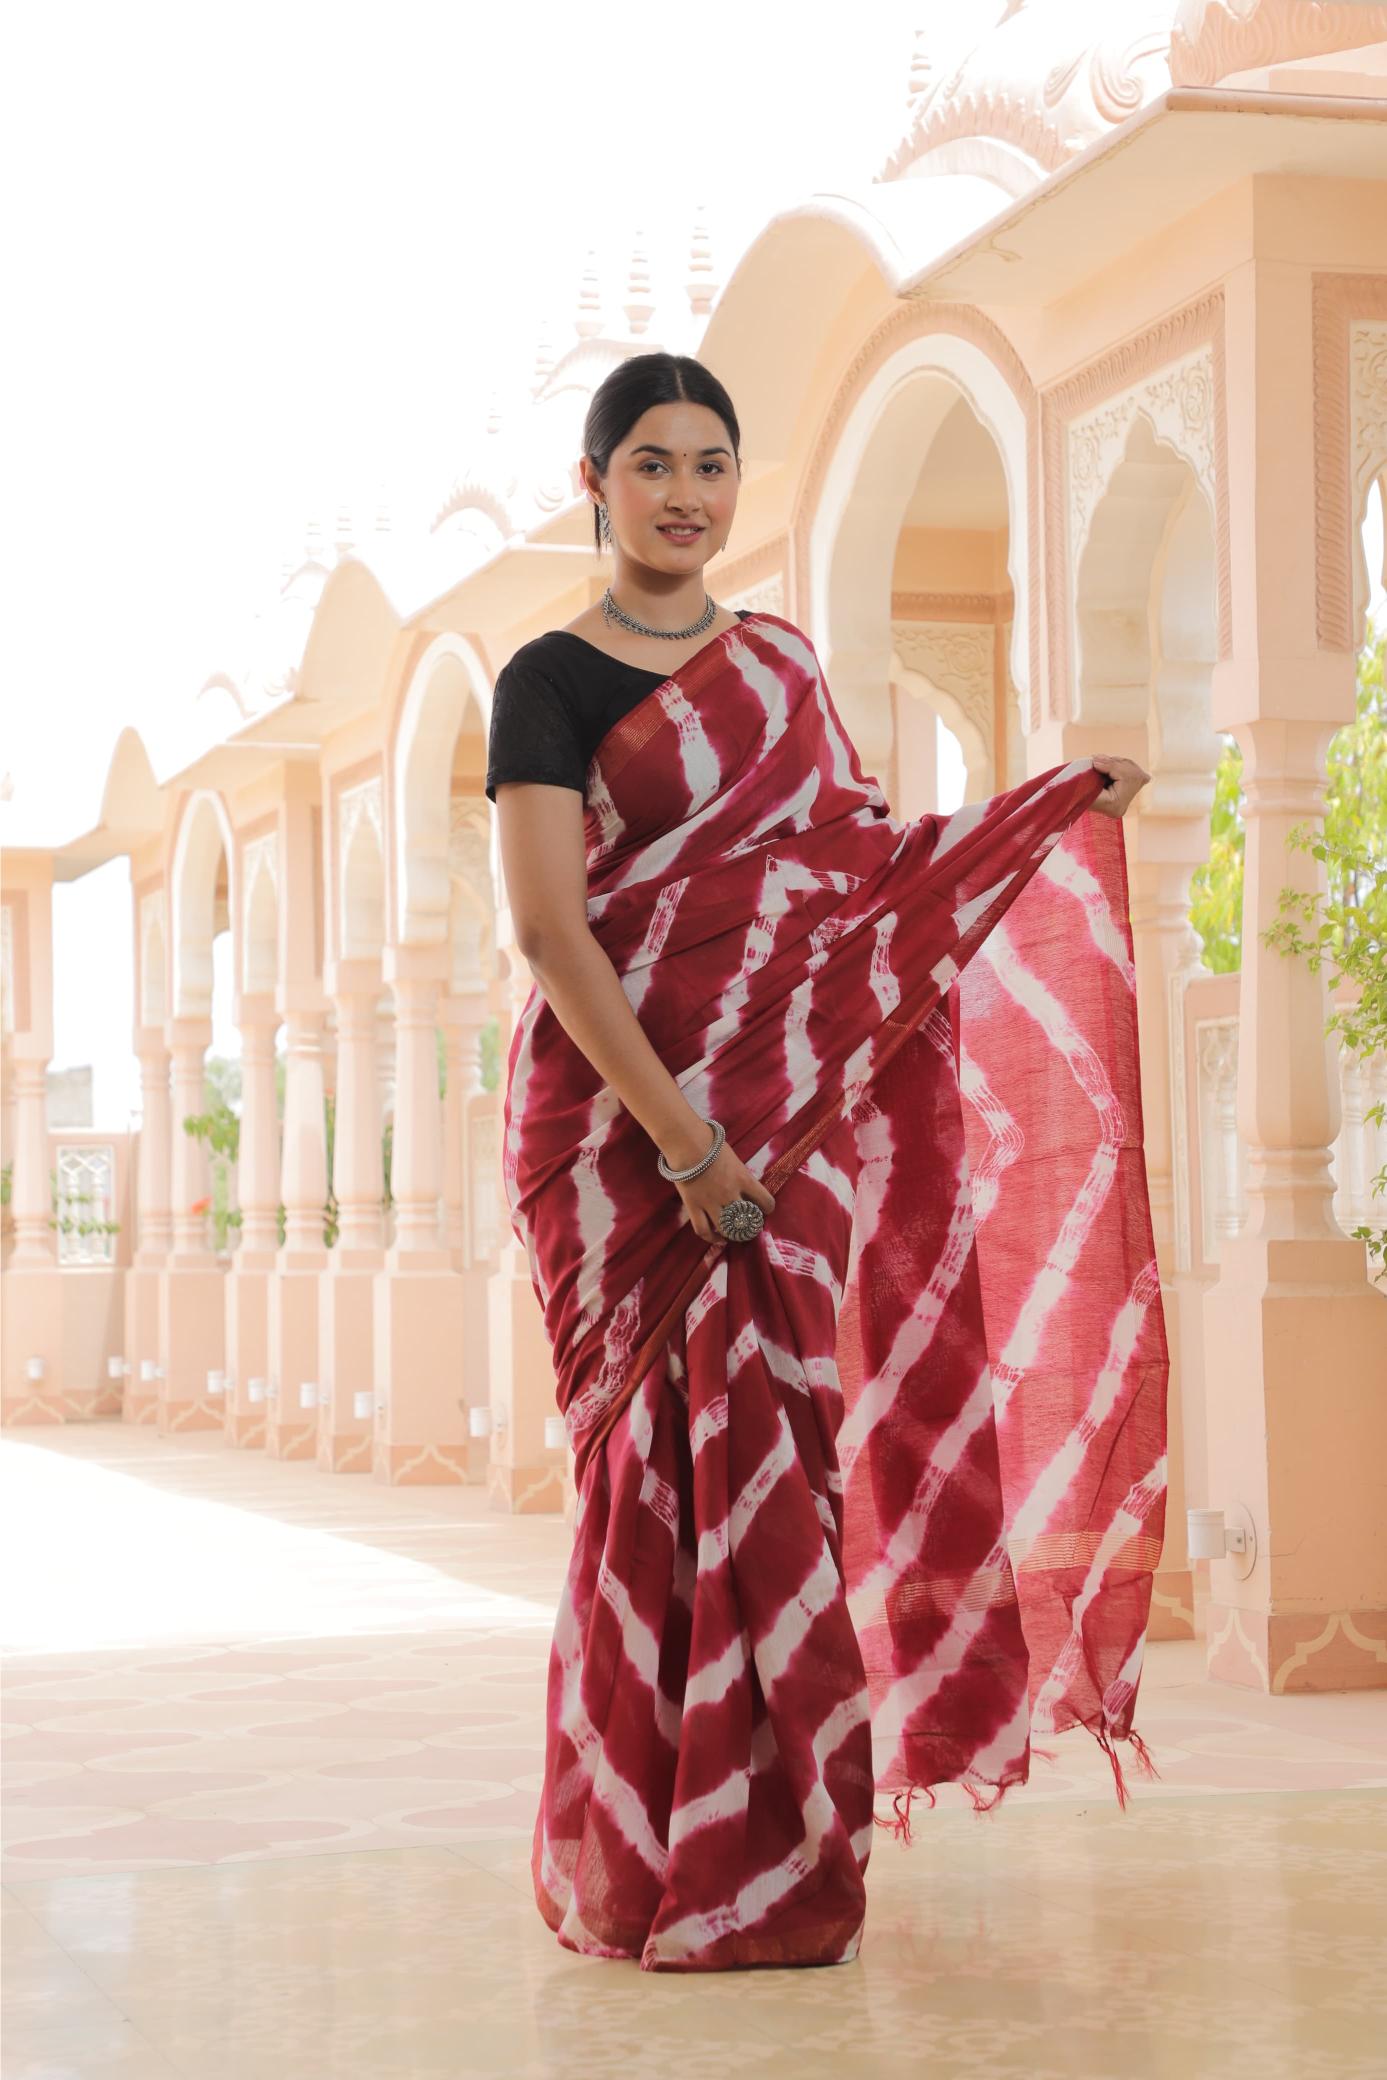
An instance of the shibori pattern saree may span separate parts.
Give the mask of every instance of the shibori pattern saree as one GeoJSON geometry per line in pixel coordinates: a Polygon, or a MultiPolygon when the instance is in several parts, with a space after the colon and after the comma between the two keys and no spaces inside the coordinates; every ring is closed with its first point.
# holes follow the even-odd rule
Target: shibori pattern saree
{"type": "Polygon", "coordinates": [[[1131,1723],[1164,1520],[1167,1353],[1143,1159],[1132,951],[1121,821],[1085,813],[1104,782],[1082,759],[951,814],[898,821],[843,730],[811,642],[786,619],[759,611],[711,640],[607,731],[587,775],[588,918],[653,1046],[700,1115],[713,1118],[777,1203],[751,1242],[702,1242],[645,1133],[532,989],[509,1051],[503,1164],[511,1216],[542,1307],[577,1474],[574,1544],[550,1653],[545,1777],[531,1860],[538,1907],[565,1947],[665,1971],[833,1963],[858,1954],[874,1820],[909,1839],[911,1795],[953,1780],[983,1809],[1028,1777],[1032,1736],[1082,1724],[1105,1746],[1123,1797],[1116,1741],[1153,1770],[1131,1723]]]}

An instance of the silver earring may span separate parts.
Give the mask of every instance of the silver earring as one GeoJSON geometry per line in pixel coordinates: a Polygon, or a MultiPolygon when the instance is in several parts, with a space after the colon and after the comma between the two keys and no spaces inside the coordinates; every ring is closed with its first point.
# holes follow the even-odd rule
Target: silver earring
{"type": "Polygon", "coordinates": [[[607,505],[603,502],[599,506],[599,529],[602,546],[609,547],[611,542],[611,531],[607,505]]]}

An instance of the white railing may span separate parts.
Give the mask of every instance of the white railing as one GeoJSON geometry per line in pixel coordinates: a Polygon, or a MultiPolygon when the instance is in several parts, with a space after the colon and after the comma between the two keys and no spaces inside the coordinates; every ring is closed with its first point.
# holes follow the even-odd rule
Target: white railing
{"type": "Polygon", "coordinates": [[[116,1260],[116,1151],[113,1143],[77,1143],[58,1141],[53,1144],[56,1183],[55,1218],[57,1229],[57,1258],[60,1266],[112,1265],[116,1260]]]}
{"type": "MultiPolygon", "coordinates": [[[[1212,1273],[1220,1259],[1222,1242],[1240,1231],[1247,1212],[1247,1151],[1238,1126],[1239,976],[1194,973],[1176,998],[1174,1102],[1175,1190],[1178,1269],[1212,1273]]],[[[1370,1123],[1364,1115],[1387,1094],[1387,1055],[1359,1058],[1337,1049],[1341,1125],[1330,1152],[1334,1218],[1346,1235],[1358,1226],[1387,1224],[1387,1197],[1373,1195],[1372,1181],[1387,1163],[1387,1124],[1370,1123]]]]}

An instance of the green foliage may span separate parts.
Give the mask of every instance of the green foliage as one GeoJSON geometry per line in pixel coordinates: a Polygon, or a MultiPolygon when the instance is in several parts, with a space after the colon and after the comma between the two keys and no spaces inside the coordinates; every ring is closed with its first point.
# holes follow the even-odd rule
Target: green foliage
{"type": "Polygon", "coordinates": [[[1225,735],[1215,777],[1215,793],[1211,816],[1211,841],[1209,862],[1195,871],[1191,884],[1190,921],[1201,941],[1203,964],[1214,973],[1234,972],[1240,969],[1244,862],[1244,830],[1240,813],[1242,754],[1234,738],[1225,735]]]}
{"type": "Polygon", "coordinates": [[[479,1034],[480,1078],[483,1090],[494,1091],[500,1083],[502,1068],[499,1042],[500,1030],[499,1019],[493,1018],[482,1027],[479,1034]]]}
{"type": "Polygon", "coordinates": [[[11,1203],[13,1175],[13,1163],[6,1163],[0,1171],[0,1206],[8,1207],[11,1203]]]}
{"type": "MultiPolygon", "coordinates": [[[[1387,693],[1384,689],[1384,657],[1387,635],[1379,634],[1359,658],[1356,722],[1337,733],[1330,749],[1324,828],[1297,823],[1288,835],[1288,845],[1308,853],[1325,867],[1327,890],[1304,892],[1284,886],[1278,898],[1278,918],[1262,933],[1263,941],[1286,956],[1302,958],[1313,972],[1329,963],[1331,991],[1349,984],[1348,1001],[1333,1008],[1326,1027],[1350,1054],[1365,1059],[1387,1046],[1387,693]]],[[[1387,1274],[1387,1224],[1354,1228],[1383,1274],[1387,1274]]],[[[1386,1168],[1371,1181],[1374,1197],[1387,1195],[1386,1168]]],[[[1386,1108],[1380,1100],[1365,1115],[1370,1122],[1381,1125],[1386,1108]]]]}

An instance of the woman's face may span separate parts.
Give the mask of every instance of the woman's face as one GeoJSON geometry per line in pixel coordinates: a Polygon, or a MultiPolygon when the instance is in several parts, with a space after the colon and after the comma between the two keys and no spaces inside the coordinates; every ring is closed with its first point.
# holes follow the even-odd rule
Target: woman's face
{"type": "Polygon", "coordinates": [[[588,478],[606,499],[614,549],[631,561],[668,576],[697,572],[724,547],[732,524],[740,482],[728,430],[719,415],[709,407],[683,400],[652,407],[642,414],[612,454],[604,479],[588,478]]]}

